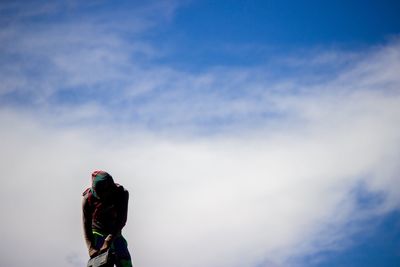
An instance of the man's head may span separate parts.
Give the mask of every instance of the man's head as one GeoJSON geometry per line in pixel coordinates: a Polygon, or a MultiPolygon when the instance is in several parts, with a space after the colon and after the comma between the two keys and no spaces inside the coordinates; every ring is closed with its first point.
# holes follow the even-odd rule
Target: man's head
{"type": "Polygon", "coordinates": [[[116,186],[111,175],[104,171],[99,170],[92,172],[92,186],[91,190],[93,194],[96,198],[103,199],[107,199],[114,191],[116,187],[116,186]]]}

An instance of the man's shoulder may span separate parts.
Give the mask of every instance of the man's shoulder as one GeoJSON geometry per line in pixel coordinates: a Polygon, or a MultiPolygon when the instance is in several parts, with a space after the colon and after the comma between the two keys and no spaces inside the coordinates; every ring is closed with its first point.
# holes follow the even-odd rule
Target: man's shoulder
{"type": "Polygon", "coordinates": [[[115,182],[116,187],[119,192],[122,192],[127,191],[123,185],[116,183],[115,182]]]}
{"type": "Polygon", "coordinates": [[[90,196],[91,192],[91,188],[90,187],[86,189],[85,189],[82,194],[82,195],[84,198],[88,198],[90,196]]]}
{"type": "Polygon", "coordinates": [[[128,190],[123,187],[122,185],[118,184],[116,184],[117,188],[117,193],[118,195],[126,197],[130,195],[129,194],[128,190]]]}

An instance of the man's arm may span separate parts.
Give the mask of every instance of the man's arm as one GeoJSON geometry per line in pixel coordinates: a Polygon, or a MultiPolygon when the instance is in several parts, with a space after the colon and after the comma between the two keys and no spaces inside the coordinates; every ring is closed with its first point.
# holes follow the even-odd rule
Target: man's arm
{"type": "Polygon", "coordinates": [[[129,193],[127,190],[123,190],[121,198],[121,201],[118,206],[118,214],[117,219],[116,226],[112,233],[111,233],[107,236],[106,240],[112,242],[112,241],[116,236],[120,234],[122,229],[125,225],[127,221],[128,205],[129,197],[129,193]]]}
{"type": "Polygon", "coordinates": [[[92,212],[89,207],[89,204],[86,196],[83,197],[82,206],[82,215],[83,229],[85,242],[90,254],[90,250],[92,249],[92,242],[93,238],[92,227],[92,212]]]}
{"type": "Polygon", "coordinates": [[[127,220],[128,206],[129,197],[129,193],[128,191],[124,189],[121,193],[120,200],[119,198],[119,202],[117,205],[117,219],[115,227],[111,233],[105,238],[103,245],[100,249],[100,251],[103,251],[108,249],[114,240],[118,235],[120,235],[122,229],[125,225],[127,220]]]}

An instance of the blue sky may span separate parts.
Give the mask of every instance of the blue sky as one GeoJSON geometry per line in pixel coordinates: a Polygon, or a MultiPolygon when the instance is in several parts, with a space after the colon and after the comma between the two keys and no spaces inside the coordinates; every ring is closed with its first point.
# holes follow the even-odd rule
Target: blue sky
{"type": "Polygon", "coordinates": [[[244,2],[220,1],[195,1],[177,11],[176,16],[169,26],[161,29],[161,36],[158,32],[153,36],[151,32],[149,35],[162,43],[168,44],[176,48],[175,52],[168,58],[168,62],[185,64],[185,67],[193,65],[200,66],[235,64],[239,65],[264,63],[277,54],[295,53],[303,49],[323,47],[343,47],[349,49],[385,42],[391,35],[397,35],[400,25],[397,15],[400,8],[397,1],[332,1],[328,2],[314,1],[248,1],[244,2]],[[237,54],[234,49],[246,49],[237,54]]]}
{"type": "Polygon", "coordinates": [[[395,185],[399,184],[400,110],[400,4],[396,1],[208,1],[204,0],[138,1],[102,1],[2,1],[0,5],[0,142],[3,175],[0,193],[0,213],[9,215],[3,219],[0,235],[5,239],[0,251],[0,266],[16,267],[29,265],[45,266],[84,266],[88,256],[82,238],[80,215],[81,192],[88,186],[91,170],[105,169],[132,194],[129,221],[124,230],[137,266],[152,267],[164,266],[275,267],[397,266],[400,261],[400,195],[395,185]],[[13,250],[29,251],[26,258],[14,258],[13,250]],[[48,251],[50,256],[43,259],[41,251],[48,251]]]}

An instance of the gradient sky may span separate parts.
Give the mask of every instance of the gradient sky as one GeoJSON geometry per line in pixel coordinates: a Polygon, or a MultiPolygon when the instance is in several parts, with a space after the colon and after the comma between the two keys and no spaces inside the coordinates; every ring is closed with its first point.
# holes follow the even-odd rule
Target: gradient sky
{"type": "Polygon", "coordinates": [[[1,230],[0,265],[9,267],[36,266],[85,266],[88,257],[82,236],[81,215],[81,194],[89,184],[91,171],[105,169],[131,192],[128,223],[124,230],[136,267],[287,267],[398,266],[400,261],[400,166],[400,18],[400,3],[396,1],[213,1],[206,0],[136,1],[39,1],[0,1],[0,140],[2,175],[0,193],[1,230]]]}

